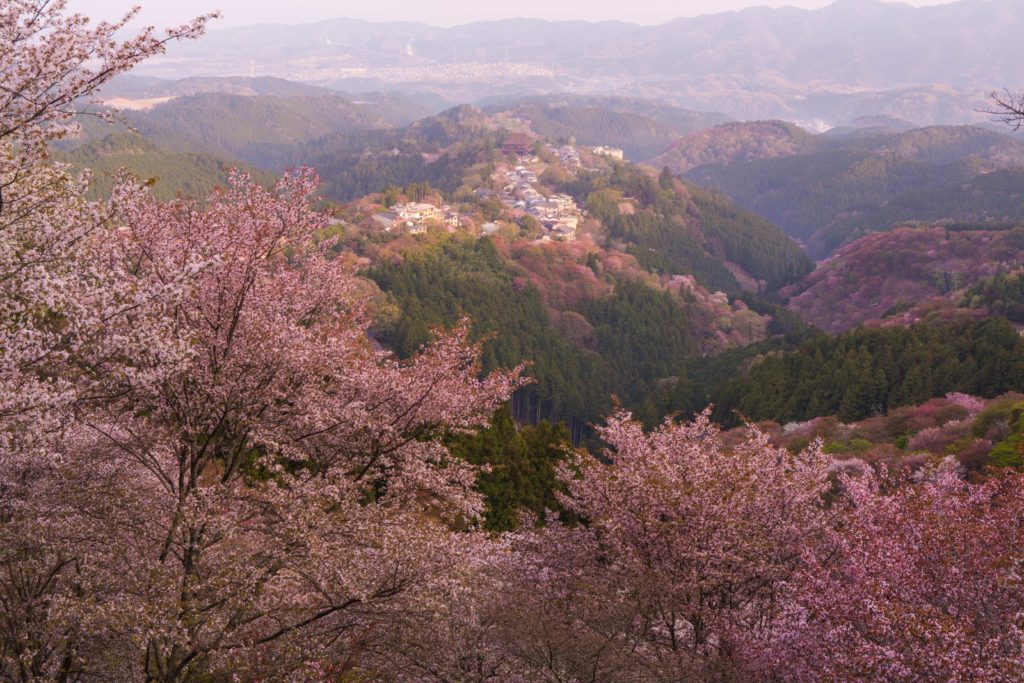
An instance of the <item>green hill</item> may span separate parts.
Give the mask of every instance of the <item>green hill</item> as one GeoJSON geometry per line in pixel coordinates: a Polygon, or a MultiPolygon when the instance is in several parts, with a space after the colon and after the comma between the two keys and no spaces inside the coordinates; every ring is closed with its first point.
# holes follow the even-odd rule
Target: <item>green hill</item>
{"type": "Polygon", "coordinates": [[[978,224],[1024,220],[1024,205],[1016,192],[1021,176],[1020,165],[1024,164],[1024,144],[1010,137],[977,127],[929,127],[896,134],[833,138],[824,135],[804,140],[802,151],[787,147],[783,153],[714,163],[691,169],[686,176],[700,185],[721,190],[744,207],[779,225],[790,235],[804,242],[813,255],[822,257],[865,234],[908,222],[973,222],[978,224]]]}
{"type": "Polygon", "coordinates": [[[158,199],[169,200],[181,195],[204,198],[215,188],[225,186],[231,168],[247,169],[259,181],[268,185],[275,179],[272,174],[252,169],[238,161],[201,153],[168,151],[149,141],[129,133],[114,133],[101,140],[84,145],[70,151],[57,151],[54,156],[56,160],[66,162],[79,169],[91,169],[93,173],[89,190],[90,198],[108,198],[119,170],[125,169],[144,181],[152,180],[151,191],[158,199]]]}
{"type": "Polygon", "coordinates": [[[177,98],[146,111],[128,112],[125,116],[129,123],[147,139],[166,149],[180,151],[202,151],[218,155],[232,157],[263,168],[281,170],[295,162],[297,150],[301,145],[331,134],[389,128],[393,124],[375,111],[373,107],[357,105],[342,97],[334,95],[266,96],[253,97],[218,93],[206,93],[177,98]]]}

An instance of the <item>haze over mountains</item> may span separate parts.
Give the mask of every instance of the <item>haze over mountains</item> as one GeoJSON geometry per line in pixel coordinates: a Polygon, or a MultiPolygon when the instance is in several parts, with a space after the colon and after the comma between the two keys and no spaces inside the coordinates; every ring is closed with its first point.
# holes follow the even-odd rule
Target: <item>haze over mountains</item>
{"type": "Polygon", "coordinates": [[[355,92],[377,90],[440,94],[453,103],[476,102],[488,96],[561,92],[656,96],[691,109],[721,111],[740,119],[774,118],[836,126],[864,114],[888,114],[907,118],[920,125],[986,120],[978,111],[991,89],[1016,86],[1022,81],[1024,5],[1016,0],[968,0],[922,8],[873,0],[841,0],[821,10],[755,8],[646,26],[617,22],[555,22],[515,19],[442,28],[419,23],[378,23],[341,19],[297,26],[263,25],[212,31],[204,41],[174,47],[166,56],[145,65],[139,73],[168,78],[210,75],[268,75],[355,92]]]}
{"type": "Polygon", "coordinates": [[[62,150],[63,160],[98,171],[92,192],[102,195],[121,165],[154,182],[159,197],[207,193],[235,163],[255,171],[260,182],[293,166],[311,166],[321,176],[320,199],[333,212],[340,247],[371,263],[381,302],[376,338],[386,346],[411,354],[432,326],[454,324],[459,310],[505,340],[487,351],[496,367],[534,360],[539,388],[520,393],[528,415],[569,420],[576,439],[608,406],[583,397],[615,394],[648,416],[720,401],[716,393],[744,362],[770,349],[785,349],[815,328],[837,335],[856,327],[965,322],[1015,311],[1024,219],[1024,142],[980,112],[993,88],[1014,86],[1017,45],[1005,32],[1022,26],[1022,8],[1004,0],[972,0],[922,9],[870,0],[843,0],[821,11],[753,9],[643,27],[630,24],[509,20],[441,29],[422,24],[341,20],[301,26],[266,25],[222,30],[104,88],[102,99],[117,107],[142,139],[86,125],[86,134],[62,150]],[[447,213],[447,233],[386,227],[395,207],[423,200],[447,213]],[[544,206],[567,202],[574,228],[538,224],[544,206]],[[678,334],[670,344],[648,330],[653,320],[669,320],[678,334]],[[505,148],[511,133],[527,136],[526,148],[513,154],[505,148]],[[679,359],[724,356],[706,371],[679,359]],[[497,252],[472,244],[483,237],[495,239],[497,252]]]}

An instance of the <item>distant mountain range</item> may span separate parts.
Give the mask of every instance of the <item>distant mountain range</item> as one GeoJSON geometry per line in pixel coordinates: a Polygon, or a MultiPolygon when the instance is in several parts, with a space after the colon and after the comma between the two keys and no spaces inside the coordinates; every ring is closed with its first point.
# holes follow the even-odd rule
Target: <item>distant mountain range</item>
{"type": "Polygon", "coordinates": [[[1017,0],[968,0],[922,8],[873,0],[842,0],[816,11],[758,8],[677,20],[653,27],[616,22],[552,22],[517,19],[440,28],[418,23],[375,23],[344,19],[296,26],[262,25],[213,31],[201,41],[173,47],[166,57],[147,63],[139,72],[162,77],[221,75],[268,75],[353,91],[378,90],[431,93],[459,102],[478,102],[486,97],[559,92],[657,96],[692,109],[721,111],[740,119],[776,117],[808,123],[842,124],[864,114],[886,114],[908,119],[920,125],[981,120],[987,91],[1024,84],[1019,64],[1024,63],[1024,4],[1017,0]]]}

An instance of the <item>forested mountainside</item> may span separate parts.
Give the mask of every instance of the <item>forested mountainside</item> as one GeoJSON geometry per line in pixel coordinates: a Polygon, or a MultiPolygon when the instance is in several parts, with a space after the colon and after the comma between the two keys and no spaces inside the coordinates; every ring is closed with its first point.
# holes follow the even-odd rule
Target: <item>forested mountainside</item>
{"type": "MultiPolygon", "coordinates": [[[[1024,226],[994,229],[955,226],[951,227],[908,227],[868,235],[842,248],[798,284],[781,293],[788,301],[788,306],[804,320],[829,332],[841,332],[863,323],[886,324],[909,324],[928,317],[956,315],[967,290],[990,278],[1016,271],[1024,261],[1024,226]]],[[[982,312],[979,304],[974,313],[982,312]]]]}
{"type": "Polygon", "coordinates": [[[817,149],[822,143],[821,139],[794,124],[780,121],[735,122],[699,131],[687,136],[651,161],[652,165],[667,167],[675,173],[683,174],[701,166],[727,165],[737,162],[787,157],[817,149]]]}
{"type": "Polygon", "coordinates": [[[174,199],[180,195],[192,197],[206,197],[216,188],[226,187],[230,172],[236,169],[246,171],[262,184],[271,185],[275,179],[272,173],[248,167],[240,161],[202,153],[166,151],[144,137],[127,133],[114,133],[104,138],[79,146],[69,151],[55,151],[54,159],[71,164],[75,169],[91,171],[88,197],[95,199],[108,198],[122,170],[128,171],[141,181],[149,184],[154,197],[166,201],[174,199]]]}
{"type": "Polygon", "coordinates": [[[267,168],[281,169],[296,162],[294,151],[298,146],[329,134],[391,127],[379,114],[364,111],[347,100],[336,96],[252,97],[209,93],[168,101],[143,114],[128,114],[129,123],[154,142],[172,148],[198,148],[229,156],[267,168]]]}
{"type": "MultiPolygon", "coordinates": [[[[536,383],[519,393],[513,412],[517,420],[566,419],[575,441],[585,437],[585,426],[610,410],[613,395],[651,422],[672,411],[691,412],[710,400],[722,405],[727,419],[734,403],[722,398],[728,379],[695,360],[727,352],[721,363],[759,353],[757,343],[784,350],[805,335],[800,320],[837,333],[864,322],[899,325],[1004,315],[1012,309],[1012,290],[967,297],[967,289],[1011,273],[1021,253],[1018,230],[904,229],[855,242],[815,270],[807,256],[772,223],[738,207],[727,196],[653,170],[591,154],[587,147],[562,147],[535,127],[579,140],[625,115],[676,122],[654,124],[683,135],[690,113],[635,100],[571,98],[565,102],[529,101],[483,111],[463,105],[397,129],[353,118],[345,105],[339,125],[359,128],[322,135],[324,123],[306,131],[303,118],[317,110],[316,97],[248,97],[245,112],[263,111],[295,130],[264,163],[287,156],[313,165],[322,176],[324,199],[345,202],[334,209],[347,227],[338,232],[343,244],[370,260],[364,272],[381,292],[376,336],[381,342],[407,356],[427,340],[431,328],[454,325],[463,314],[474,320],[474,335],[496,334],[483,348],[486,368],[511,367],[526,359],[536,383]],[[504,190],[514,164],[501,150],[508,124],[529,130],[533,144],[532,173],[541,198],[563,192],[581,211],[575,243],[537,242],[547,231],[504,190]],[[368,221],[391,205],[425,199],[463,214],[472,228],[424,238],[384,233],[368,221]],[[485,221],[499,225],[498,233],[480,240],[474,233],[485,221]],[[294,104],[305,114],[287,116],[294,104]]],[[[1021,146],[1005,136],[970,127],[881,132],[869,120],[855,133],[816,136],[782,123],[728,124],[692,134],[673,149],[700,166],[690,177],[711,171],[753,178],[760,164],[777,164],[780,184],[795,187],[826,179],[823,197],[864,196],[863,185],[891,193],[894,187],[960,182],[960,195],[938,191],[927,207],[941,216],[964,196],[995,211],[1013,201],[1012,170],[982,173],[982,169],[1015,162],[1021,146]],[[1005,187],[1001,193],[973,187],[1005,187]]],[[[155,188],[165,196],[190,189],[177,181],[175,162],[193,157],[131,146],[128,138],[116,137],[73,151],[74,161],[108,171],[124,163],[146,179],[158,163],[164,171],[155,188]]],[[[243,98],[215,95],[175,100],[183,110],[210,105],[206,116],[235,120],[221,112],[243,98]]],[[[912,218],[920,203],[893,201],[878,211],[912,218]]],[[[865,212],[842,214],[851,226],[844,240],[873,229],[859,220],[865,212]]],[[[202,187],[223,183],[224,161],[210,161],[216,169],[202,187]]],[[[246,137],[226,135],[223,147],[245,151],[246,137]]],[[[160,107],[134,116],[166,121],[160,107]]],[[[199,146],[203,140],[178,138],[179,147],[199,146]]],[[[936,381],[929,397],[953,388],[936,381]]]]}
{"type": "Polygon", "coordinates": [[[796,125],[780,121],[729,123],[695,132],[683,138],[664,154],[654,159],[652,165],[667,166],[675,172],[685,174],[701,167],[742,166],[742,162],[752,162],[838,151],[857,151],[891,155],[905,160],[934,164],[948,164],[974,157],[989,161],[1000,167],[1024,164],[1024,142],[1005,133],[978,126],[935,126],[893,131],[883,127],[859,127],[850,132],[837,131],[816,135],[796,125]]]}
{"type": "MultiPolygon", "coordinates": [[[[297,151],[304,145],[333,134],[391,130],[419,119],[423,112],[421,108],[402,99],[389,96],[367,96],[367,101],[353,101],[336,93],[325,91],[309,94],[299,90],[301,94],[267,95],[236,94],[230,86],[227,93],[212,89],[192,95],[158,97],[153,105],[142,109],[126,110],[121,115],[127,124],[148,140],[169,151],[212,154],[237,159],[256,166],[277,171],[301,162],[297,151]]],[[[81,142],[87,142],[110,133],[103,126],[91,121],[81,142]]],[[[274,87],[273,92],[288,92],[284,87],[274,87]]],[[[244,87],[260,88],[246,81],[244,87]]]]}
{"type": "MultiPolygon", "coordinates": [[[[951,226],[975,226],[996,228],[1020,224],[1024,218],[1024,198],[1019,191],[1024,180],[1024,167],[992,170],[982,166],[982,173],[941,186],[907,191],[876,207],[852,208],[835,221],[809,238],[808,249],[813,253],[829,253],[839,246],[871,232],[888,230],[902,224],[939,224],[951,226]]],[[[970,171],[979,167],[975,163],[967,162],[965,166],[970,171]]]]}
{"type": "Polygon", "coordinates": [[[375,221],[390,203],[426,199],[441,204],[440,191],[422,183],[363,198],[335,210],[347,227],[339,228],[342,243],[369,261],[365,274],[380,288],[377,334],[380,341],[405,357],[421,346],[434,328],[454,325],[463,314],[473,320],[473,336],[487,338],[483,348],[484,368],[512,367],[525,360],[536,383],[520,391],[512,409],[516,419],[533,422],[543,419],[567,420],[576,441],[590,433],[587,426],[612,407],[613,396],[652,423],[671,411],[693,412],[701,395],[687,379],[687,366],[703,356],[801,329],[791,314],[762,298],[811,270],[813,264],[775,227],[732,206],[726,198],[632,165],[584,154],[584,162],[600,168],[568,170],[550,149],[540,146],[542,154],[522,167],[538,178],[532,187],[553,195],[558,192],[584,212],[573,237],[556,236],[510,199],[499,202],[507,174],[517,175],[509,161],[486,156],[477,159],[467,179],[473,183],[456,188],[449,196],[466,225],[491,221],[497,233],[480,238],[478,229],[429,229],[420,237],[382,231],[375,221]]]}
{"type": "MultiPolygon", "coordinates": [[[[706,157],[716,161],[690,169],[686,176],[699,184],[720,189],[744,207],[780,225],[787,233],[805,243],[814,256],[824,257],[838,247],[870,232],[885,230],[907,221],[999,223],[1024,219],[1019,195],[1014,190],[1024,159],[1024,144],[1014,138],[975,127],[938,127],[890,134],[849,137],[815,136],[776,127],[784,136],[769,135],[765,140],[776,144],[750,152],[743,147],[742,140],[756,139],[755,128],[739,126],[740,134],[725,129],[717,142],[713,131],[706,132],[689,153],[695,162],[706,157]]],[[[687,158],[686,147],[677,148],[678,158],[687,158]]]]}
{"type": "Polygon", "coordinates": [[[1003,318],[875,329],[861,328],[834,337],[819,335],[790,352],[765,354],[753,358],[751,366],[743,375],[732,379],[721,388],[716,409],[723,420],[735,419],[736,414],[755,420],[769,419],[783,423],[836,414],[845,423],[885,414],[891,409],[919,404],[952,391],[992,397],[1020,389],[1024,380],[1024,338],[1003,318]]]}

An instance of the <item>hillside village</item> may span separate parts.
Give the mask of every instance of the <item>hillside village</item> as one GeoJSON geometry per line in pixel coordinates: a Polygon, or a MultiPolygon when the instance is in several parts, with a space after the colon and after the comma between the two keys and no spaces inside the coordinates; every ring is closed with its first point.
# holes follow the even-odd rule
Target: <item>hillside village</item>
{"type": "Polygon", "coordinates": [[[531,216],[543,226],[544,231],[538,239],[542,241],[556,240],[561,241],[570,241],[575,240],[581,217],[581,211],[572,197],[562,193],[545,195],[543,186],[539,185],[537,172],[519,164],[513,169],[496,171],[495,179],[500,182],[503,177],[505,184],[500,195],[503,205],[510,211],[513,219],[525,215],[531,216]]]}
{"type": "MultiPolygon", "coordinates": [[[[591,174],[607,177],[621,163],[615,149],[536,140],[532,136],[507,134],[502,158],[480,163],[467,170],[462,186],[456,192],[443,192],[423,182],[375,193],[333,208],[336,234],[359,256],[363,269],[418,257],[442,244],[456,244],[487,239],[497,248],[517,289],[536,289],[557,324],[572,325],[580,303],[609,295],[620,280],[644,282],[653,292],[662,292],[690,312],[702,352],[712,354],[767,338],[772,315],[752,310],[740,299],[712,289],[691,275],[652,275],[628,252],[627,246],[612,238],[612,228],[562,188],[576,178],[591,174]]],[[[616,212],[629,216],[640,210],[641,201],[628,195],[615,199],[616,212]]],[[[377,313],[392,306],[383,295],[375,294],[377,313]]],[[[652,169],[631,166],[632,172],[653,173],[652,169]]],[[[585,339],[593,332],[582,331],[585,339]]]]}
{"type": "Polygon", "coordinates": [[[541,144],[542,156],[537,155],[538,148],[532,137],[525,133],[513,132],[506,135],[502,150],[507,156],[507,160],[496,165],[484,185],[474,188],[472,199],[478,204],[497,199],[502,210],[482,213],[467,205],[457,206],[447,202],[439,195],[397,203],[373,213],[366,228],[392,235],[404,234],[423,235],[433,228],[453,232],[464,229],[479,237],[498,233],[505,226],[513,224],[529,232],[536,243],[576,241],[585,213],[571,195],[553,190],[541,177],[552,167],[559,173],[574,173],[581,170],[596,171],[606,166],[600,159],[623,161],[624,155],[621,149],[603,146],[581,149],[571,144],[541,144]],[[585,168],[582,161],[584,153],[592,164],[585,168]]]}

